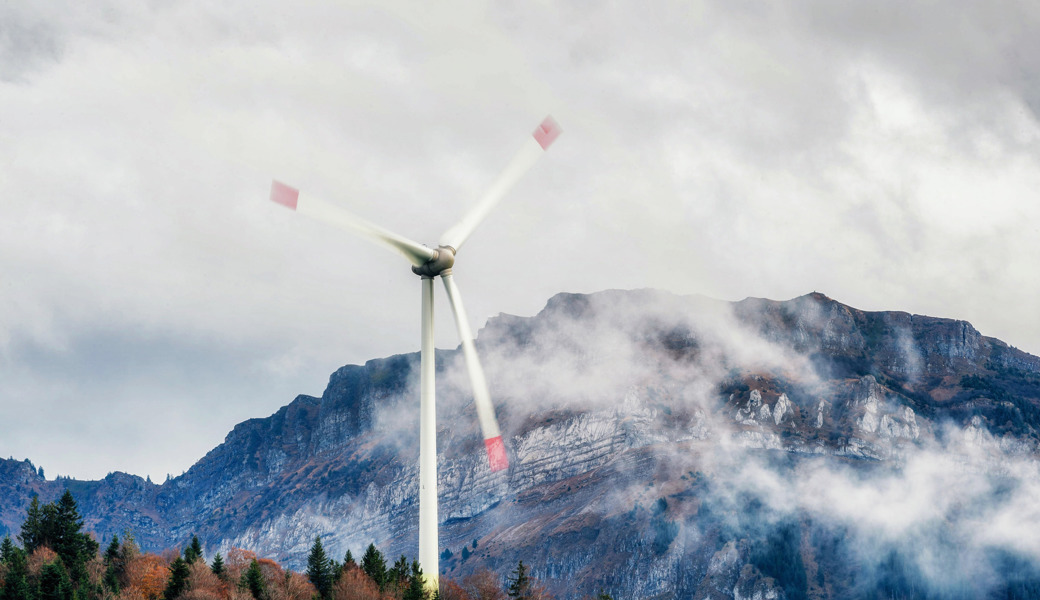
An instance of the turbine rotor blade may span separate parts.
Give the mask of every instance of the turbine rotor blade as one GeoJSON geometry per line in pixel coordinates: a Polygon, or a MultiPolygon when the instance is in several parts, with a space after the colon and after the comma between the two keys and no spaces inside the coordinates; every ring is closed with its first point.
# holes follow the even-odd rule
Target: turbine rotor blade
{"type": "Polygon", "coordinates": [[[309,196],[302,195],[298,190],[280,182],[272,181],[270,200],[308,216],[356,233],[367,239],[385,247],[395,250],[416,266],[421,266],[438,255],[436,251],[371,223],[340,207],[309,196]]]}
{"type": "Polygon", "coordinates": [[[473,208],[455,225],[442,235],[440,245],[449,246],[457,251],[479,224],[483,221],[502,198],[540,158],[562,131],[551,116],[547,116],[492,184],[489,189],[473,208]]]}
{"type": "Polygon", "coordinates": [[[465,312],[458,289],[450,272],[441,275],[450,303],[461,342],[464,356],[473,390],[474,400],[491,470],[496,471],[508,468],[508,461],[485,376],[478,357],[473,340],[473,335],[468,323],[468,318],[465,312]]]}

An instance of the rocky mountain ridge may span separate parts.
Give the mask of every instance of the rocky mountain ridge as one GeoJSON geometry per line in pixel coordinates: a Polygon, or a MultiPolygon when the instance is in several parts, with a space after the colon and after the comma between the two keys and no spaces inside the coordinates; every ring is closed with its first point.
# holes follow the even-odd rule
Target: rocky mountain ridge
{"type": "MultiPolygon", "coordinates": [[[[490,320],[477,338],[506,436],[512,467],[494,474],[487,469],[458,351],[438,351],[439,466],[442,572],[458,578],[484,565],[504,574],[520,558],[561,597],[579,597],[602,588],[619,597],[863,597],[864,581],[880,581],[881,560],[824,549],[850,524],[795,494],[788,509],[774,502],[824,471],[846,486],[894,476],[937,448],[978,470],[1006,470],[1035,462],[1040,431],[1040,360],[957,321],[895,312],[863,312],[816,293],[781,302],[753,298],[734,303],[641,290],[556,295],[535,318],[501,315],[490,320]],[[769,562],[784,526],[798,529],[801,570],[769,562]],[[777,489],[761,490],[762,481],[775,481],[777,489]]],[[[89,528],[103,538],[129,528],[147,549],[182,545],[196,532],[210,553],[237,545],[300,567],[316,534],[334,555],[375,542],[391,552],[413,555],[417,544],[417,421],[400,407],[416,402],[417,355],[412,353],[337,369],[321,398],[300,396],[270,417],[245,421],[183,475],[158,486],[119,472],[98,481],[46,480],[26,461],[0,461],[0,527],[16,530],[32,493],[49,501],[67,487],[76,495],[89,528]]],[[[909,578],[929,571],[909,562],[909,578]]]]}

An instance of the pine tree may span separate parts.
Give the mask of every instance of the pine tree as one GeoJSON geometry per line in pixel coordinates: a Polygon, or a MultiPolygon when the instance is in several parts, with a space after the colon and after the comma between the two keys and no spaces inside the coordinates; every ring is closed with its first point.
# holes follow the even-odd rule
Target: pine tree
{"type": "Polygon", "coordinates": [[[190,567],[188,562],[179,556],[169,566],[170,576],[163,594],[164,600],[173,600],[185,591],[187,586],[187,581],[190,574],[190,567]]]}
{"type": "Polygon", "coordinates": [[[409,565],[406,556],[402,554],[387,573],[386,582],[392,585],[402,585],[409,574],[409,565]]]}
{"type": "Polygon", "coordinates": [[[40,589],[39,600],[72,600],[73,596],[73,591],[71,582],[69,578],[68,573],[63,564],[59,561],[53,561],[44,565],[41,571],[39,582],[40,589]]]}
{"type": "Polygon", "coordinates": [[[25,551],[13,545],[13,549],[4,561],[7,570],[4,580],[4,585],[0,596],[0,600],[24,600],[32,598],[29,582],[29,573],[27,563],[27,556],[25,551]]]}
{"type": "Polygon", "coordinates": [[[8,564],[10,561],[16,548],[11,540],[9,535],[6,535],[2,543],[0,543],[0,563],[8,564]]]}
{"type": "Polygon", "coordinates": [[[345,569],[348,565],[357,565],[350,550],[348,549],[346,552],[343,565],[345,569]]]}
{"type": "Polygon", "coordinates": [[[386,567],[384,557],[373,544],[370,544],[363,557],[361,565],[362,569],[377,585],[382,592],[386,582],[386,567]]]}
{"type": "Polygon", "coordinates": [[[38,496],[33,496],[27,511],[26,518],[21,527],[21,532],[18,536],[26,553],[31,554],[37,547],[41,545],[43,515],[38,496]]]}
{"type": "Polygon", "coordinates": [[[332,586],[334,582],[331,562],[327,556],[321,543],[320,537],[316,537],[308,558],[307,576],[321,597],[326,599],[331,598],[332,586]]]}
{"type": "Polygon", "coordinates": [[[418,561],[413,561],[411,567],[411,575],[408,586],[403,593],[402,600],[426,600],[427,596],[424,581],[423,573],[418,561]]]}
{"type": "Polygon", "coordinates": [[[215,556],[211,565],[211,569],[212,573],[223,579],[225,568],[224,561],[220,553],[217,553],[215,556]]]}
{"type": "Polygon", "coordinates": [[[267,596],[266,586],[260,566],[256,559],[253,559],[250,565],[240,578],[239,586],[244,589],[248,590],[255,600],[266,600],[267,596]]]}
{"type": "Polygon", "coordinates": [[[113,535],[112,539],[103,556],[103,563],[108,566],[115,562],[119,557],[119,551],[120,547],[119,540],[117,535],[113,535]]]}
{"type": "Polygon", "coordinates": [[[45,536],[51,538],[54,549],[66,567],[74,583],[87,582],[86,562],[97,554],[99,544],[88,534],[80,532],[83,527],[83,520],[78,511],[77,505],[70,491],[67,489],[56,504],[50,504],[44,507],[45,521],[50,517],[52,521],[44,525],[45,536]]]}
{"type": "Polygon", "coordinates": [[[103,556],[103,563],[106,569],[104,579],[104,585],[115,594],[119,592],[120,587],[119,582],[124,570],[124,564],[121,558],[120,546],[118,537],[114,534],[112,539],[103,556]]]}
{"type": "Polygon", "coordinates": [[[198,559],[202,558],[202,547],[197,535],[193,535],[192,540],[188,548],[185,550],[184,555],[185,560],[189,565],[194,563],[198,559]]]}
{"type": "Polygon", "coordinates": [[[510,598],[525,600],[529,599],[530,595],[531,581],[526,572],[526,568],[521,560],[509,579],[509,584],[507,591],[510,598]]]}

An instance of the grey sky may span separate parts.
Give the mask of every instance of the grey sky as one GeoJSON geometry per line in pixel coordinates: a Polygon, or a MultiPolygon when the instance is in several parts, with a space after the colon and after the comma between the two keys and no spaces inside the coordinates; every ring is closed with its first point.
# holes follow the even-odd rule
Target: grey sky
{"type": "MultiPolygon", "coordinates": [[[[271,178],[278,178],[419,241],[432,243],[471,203],[545,114],[552,113],[565,131],[554,147],[467,243],[454,270],[475,328],[497,312],[532,315],[556,292],[646,287],[732,299],[758,295],[781,300],[816,290],[859,308],[900,310],[969,320],[983,333],[1040,354],[1037,260],[1040,255],[1040,27],[1040,8],[1029,2],[780,2],[776,3],[336,3],[2,3],[0,15],[0,454],[31,458],[51,475],[98,477],[119,469],[160,479],[188,468],[242,419],[267,415],[299,393],[319,394],[337,366],[418,349],[418,281],[399,257],[266,202],[271,178]]],[[[438,345],[457,345],[444,298],[438,291],[438,345]]]]}

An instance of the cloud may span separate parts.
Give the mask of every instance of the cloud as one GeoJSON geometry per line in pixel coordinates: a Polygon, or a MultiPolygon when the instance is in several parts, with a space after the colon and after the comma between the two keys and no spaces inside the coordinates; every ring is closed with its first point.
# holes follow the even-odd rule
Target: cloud
{"type": "MultiPolygon", "coordinates": [[[[466,210],[547,111],[557,116],[565,135],[460,252],[456,272],[476,325],[498,312],[530,315],[556,292],[651,287],[724,298],[797,296],[815,289],[865,309],[895,309],[971,320],[979,330],[1028,349],[1040,348],[1040,324],[1030,310],[1039,286],[1032,274],[1037,247],[1037,128],[1033,7],[1019,2],[932,13],[922,6],[801,3],[752,9],[724,3],[606,4],[594,12],[576,3],[418,7],[403,2],[291,7],[276,3],[207,5],[190,1],[167,5],[13,4],[0,9],[0,193],[5,199],[0,227],[0,365],[33,370],[35,380],[62,377],[43,361],[29,364],[24,348],[41,347],[58,356],[94,333],[226,340],[231,348],[266,348],[272,386],[309,391],[325,379],[306,374],[417,348],[418,285],[399,258],[266,204],[268,182],[276,177],[428,244],[466,210]]],[[[437,329],[440,347],[456,345],[450,325],[437,329]]],[[[224,380],[224,397],[240,383],[237,373],[224,380]]]]}

